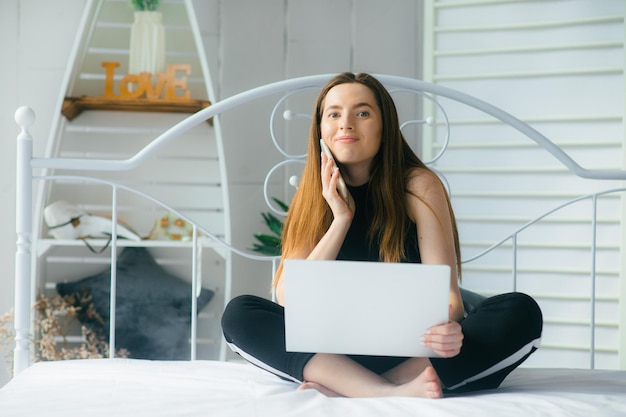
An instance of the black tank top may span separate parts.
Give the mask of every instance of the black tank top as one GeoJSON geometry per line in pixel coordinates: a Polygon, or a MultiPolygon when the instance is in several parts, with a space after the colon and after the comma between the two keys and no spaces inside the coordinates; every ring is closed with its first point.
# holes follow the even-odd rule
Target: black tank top
{"type": "MultiPolygon", "coordinates": [[[[370,223],[370,214],[372,210],[372,202],[367,198],[368,184],[356,187],[347,186],[355,202],[356,209],[352,222],[342,246],[337,257],[338,260],[373,261],[382,261],[379,257],[379,245],[378,241],[371,242],[368,234],[368,230],[370,223]]],[[[401,262],[421,263],[421,260],[417,240],[417,229],[414,221],[409,221],[409,224],[405,240],[405,258],[401,262]]]]}

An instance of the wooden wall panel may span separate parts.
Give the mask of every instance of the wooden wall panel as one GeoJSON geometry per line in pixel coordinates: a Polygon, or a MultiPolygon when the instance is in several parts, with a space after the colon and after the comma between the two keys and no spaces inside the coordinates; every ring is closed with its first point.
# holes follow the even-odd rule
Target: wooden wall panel
{"type": "MultiPolygon", "coordinates": [[[[623,167],[624,63],[624,2],[548,1],[537,2],[481,1],[455,2],[432,0],[426,3],[427,20],[425,70],[429,81],[479,97],[526,121],[553,141],[586,169],[619,169],[623,167]]],[[[452,126],[452,138],[449,151],[438,165],[450,183],[465,259],[507,236],[515,224],[521,226],[550,208],[554,208],[573,197],[618,186],[617,182],[593,181],[577,178],[560,163],[532,141],[499,126],[487,117],[453,105],[449,114],[452,126]]],[[[518,288],[534,295],[544,310],[545,326],[543,348],[528,361],[529,365],[585,367],[590,365],[589,303],[579,290],[591,288],[590,224],[591,204],[585,200],[545,219],[538,226],[518,235],[518,288]],[[585,311],[582,317],[572,318],[572,311],[585,311]]],[[[623,353],[624,341],[619,342],[618,331],[623,322],[619,317],[620,293],[614,290],[625,280],[618,260],[624,256],[618,237],[623,233],[624,216],[619,194],[600,199],[598,207],[598,281],[595,289],[602,294],[597,308],[598,336],[596,340],[595,367],[616,368],[623,353]]],[[[500,261],[510,244],[495,255],[467,268],[464,283],[468,288],[489,293],[514,289],[510,271],[500,261]]],[[[432,139],[436,148],[441,142],[441,130],[432,139]]]]}

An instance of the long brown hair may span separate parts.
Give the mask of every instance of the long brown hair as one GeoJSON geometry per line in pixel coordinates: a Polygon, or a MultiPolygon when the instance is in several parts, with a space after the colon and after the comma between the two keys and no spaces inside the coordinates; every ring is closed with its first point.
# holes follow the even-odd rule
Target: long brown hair
{"type": "MultiPolygon", "coordinates": [[[[396,108],[392,98],[384,86],[374,77],[366,73],[356,74],[346,72],[333,77],[322,89],[317,98],[309,134],[308,155],[299,185],[289,208],[282,235],[282,258],[273,283],[274,287],[281,273],[284,259],[298,256],[297,250],[304,248],[312,250],[328,229],[332,221],[332,212],[322,195],[320,147],[319,140],[321,136],[320,127],[325,96],[333,87],[346,83],[358,83],[367,87],[373,92],[382,115],[382,139],[380,148],[373,161],[370,176],[369,196],[373,203],[373,218],[369,231],[370,241],[378,241],[380,249],[379,254],[380,259],[385,262],[400,262],[404,257],[404,242],[410,220],[406,201],[407,185],[410,175],[414,168],[430,170],[416,155],[406,141],[401,132],[396,108]]],[[[461,275],[460,250],[456,223],[449,199],[448,206],[452,222],[457,262],[457,275],[461,275]]],[[[337,161],[340,171],[342,165],[337,161]]]]}

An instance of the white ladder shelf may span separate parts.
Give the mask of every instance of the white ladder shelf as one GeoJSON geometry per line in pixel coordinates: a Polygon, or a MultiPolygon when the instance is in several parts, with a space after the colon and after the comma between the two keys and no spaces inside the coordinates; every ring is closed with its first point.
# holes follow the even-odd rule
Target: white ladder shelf
{"type": "MultiPolygon", "coordinates": [[[[173,109],[154,109],[154,103],[132,111],[120,111],[110,104],[97,110],[83,109],[70,121],[62,113],[64,103],[68,97],[97,97],[104,93],[105,71],[101,62],[119,62],[115,77],[116,84],[128,70],[130,32],[133,20],[133,12],[129,0],[88,0],[71,54],[58,101],[46,152],[46,157],[109,159],[128,159],[159,135],[185,117],[185,112],[194,112],[215,101],[212,82],[194,9],[190,0],[164,0],[159,8],[163,15],[166,43],[166,64],[190,64],[191,70],[185,84],[193,100],[173,109]]],[[[154,157],[135,170],[103,174],[97,176],[131,187],[156,198],[198,223],[225,242],[230,243],[229,202],[220,126],[218,120],[197,126],[157,153],[154,157]]],[[[39,183],[36,188],[33,242],[33,253],[37,253],[32,266],[33,275],[32,298],[40,291],[51,291],[56,282],[79,279],[94,272],[94,268],[104,268],[99,260],[85,261],[93,257],[107,258],[107,252],[94,256],[81,242],[50,239],[43,221],[43,210],[46,205],[61,199],[71,201],[90,213],[105,215],[112,213],[112,198],[110,188],[82,180],[59,179],[39,183]]],[[[230,254],[201,238],[202,254],[198,268],[203,286],[217,292],[198,320],[198,359],[224,358],[226,350],[222,343],[219,319],[225,303],[230,297],[231,266],[230,254]]],[[[120,192],[117,201],[117,216],[145,237],[166,210],[138,195],[120,192]]],[[[147,240],[138,243],[146,247],[163,267],[181,278],[191,279],[192,244],[185,242],[147,240]]],[[[45,174],[91,176],[90,172],[57,170],[45,174]]],[[[119,241],[119,248],[133,244],[119,241]]]]}

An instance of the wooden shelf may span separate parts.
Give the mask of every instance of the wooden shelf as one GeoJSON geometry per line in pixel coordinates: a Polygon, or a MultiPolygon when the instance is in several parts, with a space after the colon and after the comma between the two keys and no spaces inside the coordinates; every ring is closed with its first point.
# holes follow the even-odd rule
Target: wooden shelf
{"type": "MultiPolygon", "coordinates": [[[[77,117],[83,110],[101,110],[124,111],[151,112],[188,113],[194,113],[211,105],[208,100],[196,100],[192,99],[178,100],[152,99],[112,99],[96,97],[81,96],[83,97],[65,97],[61,112],[70,121],[77,117]]],[[[212,118],[207,121],[212,125],[212,118]]]]}

